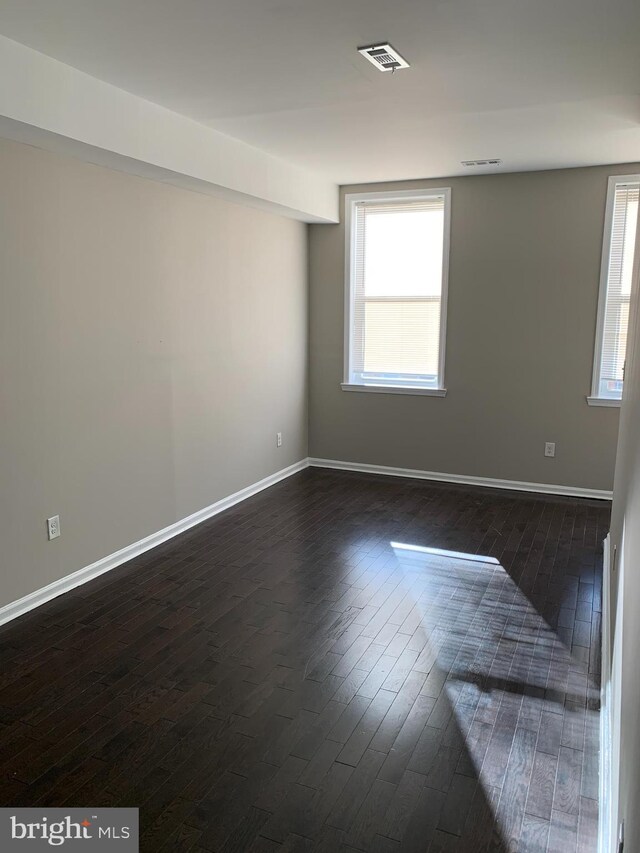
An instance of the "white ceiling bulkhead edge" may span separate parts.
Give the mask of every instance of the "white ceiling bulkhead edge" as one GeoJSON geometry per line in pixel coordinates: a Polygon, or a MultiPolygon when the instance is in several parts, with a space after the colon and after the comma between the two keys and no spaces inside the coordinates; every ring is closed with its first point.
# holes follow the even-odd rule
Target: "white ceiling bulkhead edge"
{"type": "Polygon", "coordinates": [[[325,177],[295,166],[245,143],[91,76],[10,39],[0,36],[0,135],[50,150],[65,152],[87,161],[242,203],[270,210],[307,222],[338,222],[338,186],[325,177]]]}

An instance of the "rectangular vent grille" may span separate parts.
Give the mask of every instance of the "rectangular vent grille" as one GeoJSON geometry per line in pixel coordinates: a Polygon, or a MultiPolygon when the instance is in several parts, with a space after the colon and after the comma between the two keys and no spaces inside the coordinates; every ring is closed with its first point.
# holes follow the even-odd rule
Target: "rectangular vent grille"
{"type": "Polygon", "coordinates": [[[469,160],[461,161],[462,165],[466,167],[491,166],[498,166],[502,164],[502,160],[498,158],[491,158],[489,159],[483,159],[469,160]]]}
{"type": "Polygon", "coordinates": [[[388,43],[382,43],[358,48],[358,51],[374,65],[380,71],[394,71],[400,68],[406,68],[410,67],[408,62],[388,43]]]}

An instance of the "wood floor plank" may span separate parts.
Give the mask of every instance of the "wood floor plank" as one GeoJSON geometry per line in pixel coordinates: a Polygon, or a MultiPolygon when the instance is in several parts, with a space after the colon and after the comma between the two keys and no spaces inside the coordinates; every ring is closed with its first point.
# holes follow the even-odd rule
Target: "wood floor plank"
{"type": "Polygon", "coordinates": [[[555,757],[542,752],[536,752],[533,767],[526,804],[526,814],[549,821],[551,817],[558,761],[555,757]]]}
{"type": "Polygon", "coordinates": [[[556,782],[553,801],[554,809],[569,814],[577,815],[579,812],[580,792],[583,758],[583,752],[561,746],[559,754],[556,778],[556,782]]]}

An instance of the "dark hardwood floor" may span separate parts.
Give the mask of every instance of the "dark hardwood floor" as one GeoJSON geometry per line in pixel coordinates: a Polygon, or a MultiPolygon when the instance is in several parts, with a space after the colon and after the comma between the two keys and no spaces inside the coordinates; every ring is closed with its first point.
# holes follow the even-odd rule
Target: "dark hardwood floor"
{"type": "Polygon", "coordinates": [[[139,806],[142,851],[408,851],[596,851],[602,540],[609,524],[609,506],[600,502],[538,496],[309,469],[133,561],[0,629],[0,801],[11,806],[139,806]]]}

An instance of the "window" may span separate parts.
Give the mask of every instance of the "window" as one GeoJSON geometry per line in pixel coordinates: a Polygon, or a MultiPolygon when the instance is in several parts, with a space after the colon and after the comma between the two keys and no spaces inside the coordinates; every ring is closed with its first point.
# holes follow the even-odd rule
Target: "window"
{"type": "Polygon", "coordinates": [[[603,248],[592,388],[589,405],[619,406],[622,394],[631,286],[632,280],[640,185],[640,175],[616,176],[609,179],[603,248]]]}
{"type": "Polygon", "coordinates": [[[450,188],[408,192],[350,195],[346,197],[346,237],[345,373],[343,390],[372,391],[444,396],[444,364],[450,209],[450,188]]]}

